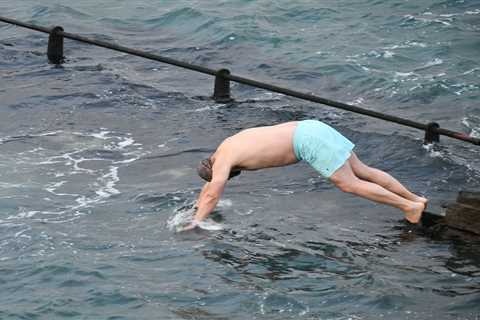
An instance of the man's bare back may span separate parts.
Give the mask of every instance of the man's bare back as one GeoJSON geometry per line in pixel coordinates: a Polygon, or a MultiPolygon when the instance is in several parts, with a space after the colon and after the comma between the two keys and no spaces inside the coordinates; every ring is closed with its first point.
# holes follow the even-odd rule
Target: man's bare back
{"type": "Polygon", "coordinates": [[[293,149],[293,137],[297,122],[289,122],[271,126],[258,127],[244,130],[224,140],[217,149],[210,159],[214,164],[218,160],[229,164],[232,168],[240,170],[256,170],[266,168],[290,165],[298,162],[293,149]]]}

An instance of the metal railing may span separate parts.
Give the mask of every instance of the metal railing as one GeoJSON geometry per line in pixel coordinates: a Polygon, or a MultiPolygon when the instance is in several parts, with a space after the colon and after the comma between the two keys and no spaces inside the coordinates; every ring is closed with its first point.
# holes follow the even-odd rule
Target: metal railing
{"type": "Polygon", "coordinates": [[[49,28],[35,25],[0,16],[0,21],[14,25],[49,34],[49,38],[47,54],[49,61],[54,64],[60,64],[64,62],[63,47],[65,38],[78,41],[148,59],[176,66],[215,77],[213,99],[218,102],[223,103],[227,103],[233,101],[230,94],[230,81],[239,83],[263,89],[308,101],[321,104],[348,111],[399,124],[405,126],[421,130],[425,132],[424,143],[438,142],[440,135],[471,143],[476,145],[480,145],[480,139],[468,135],[463,133],[441,128],[438,123],[432,122],[426,124],[371,110],[306,93],[231,74],[229,70],[224,68],[217,70],[181,61],[140,50],[134,49],[100,40],[97,40],[66,32],[60,27],[49,28]]]}

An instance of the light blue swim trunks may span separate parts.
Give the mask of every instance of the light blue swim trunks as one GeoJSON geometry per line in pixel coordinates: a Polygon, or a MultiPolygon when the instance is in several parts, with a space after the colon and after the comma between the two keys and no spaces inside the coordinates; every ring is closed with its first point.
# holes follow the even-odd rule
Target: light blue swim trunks
{"type": "Polygon", "coordinates": [[[305,120],[298,123],[294,133],[293,142],[294,151],[297,159],[304,160],[325,177],[329,178],[333,173],[343,165],[350,156],[355,145],[333,128],[322,122],[315,120],[305,120]]]}

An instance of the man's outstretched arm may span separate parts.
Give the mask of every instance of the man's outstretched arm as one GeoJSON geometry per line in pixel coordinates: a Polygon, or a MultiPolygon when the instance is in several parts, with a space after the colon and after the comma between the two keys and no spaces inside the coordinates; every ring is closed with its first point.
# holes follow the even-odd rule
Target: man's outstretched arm
{"type": "Polygon", "coordinates": [[[198,208],[200,201],[204,195],[204,194],[208,188],[208,186],[209,182],[205,183],[201,190],[201,191],[198,197],[194,207],[196,209],[198,208]]]}
{"type": "Polygon", "coordinates": [[[230,166],[222,166],[214,164],[213,169],[213,173],[212,180],[204,185],[198,199],[196,204],[197,208],[194,218],[194,223],[204,220],[215,208],[218,203],[223,192],[229,175],[230,170],[230,166]]]}
{"type": "Polygon", "coordinates": [[[197,209],[194,218],[194,222],[198,222],[203,220],[208,217],[208,216],[215,208],[219,201],[224,189],[226,181],[224,182],[216,182],[212,180],[212,182],[206,183],[197,201],[197,209]]]}

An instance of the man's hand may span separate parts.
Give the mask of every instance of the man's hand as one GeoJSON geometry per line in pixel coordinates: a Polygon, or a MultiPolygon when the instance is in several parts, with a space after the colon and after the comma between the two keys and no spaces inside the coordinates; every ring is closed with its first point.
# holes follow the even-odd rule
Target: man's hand
{"type": "Polygon", "coordinates": [[[179,231],[189,231],[194,229],[198,226],[198,222],[196,222],[195,220],[191,222],[190,223],[183,227],[181,227],[179,231]]]}

